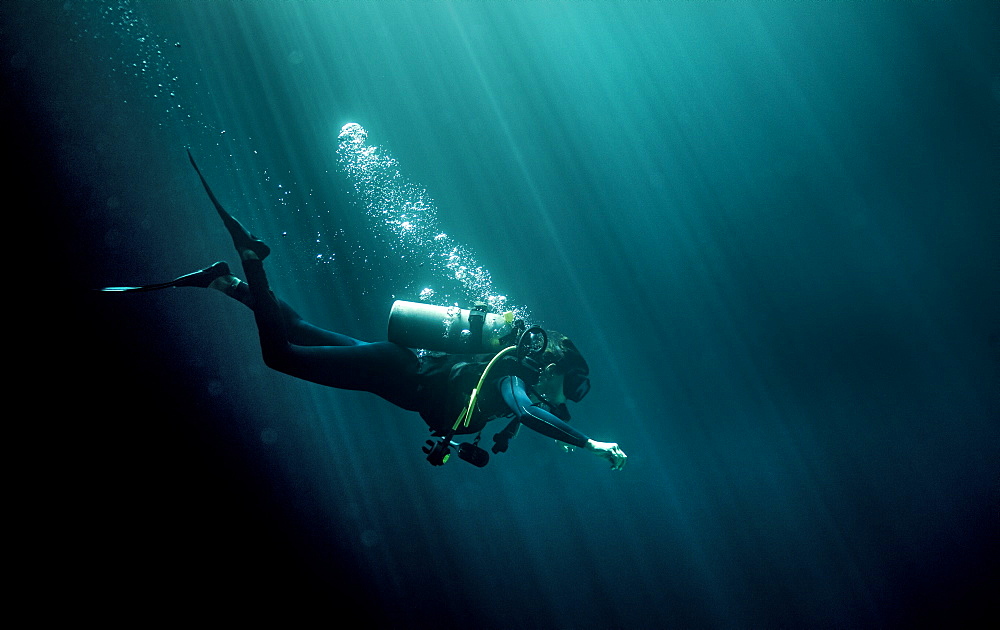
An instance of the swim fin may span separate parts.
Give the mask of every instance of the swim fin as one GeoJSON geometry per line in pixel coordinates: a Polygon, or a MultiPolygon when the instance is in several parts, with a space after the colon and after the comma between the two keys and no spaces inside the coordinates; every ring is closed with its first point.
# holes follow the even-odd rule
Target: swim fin
{"type": "Polygon", "coordinates": [[[108,292],[137,292],[150,291],[178,287],[191,287],[206,288],[217,278],[231,274],[228,264],[224,261],[219,261],[204,269],[178,277],[171,281],[167,282],[134,287],[107,287],[98,290],[108,292]]]}
{"type": "Polygon", "coordinates": [[[251,250],[256,254],[259,260],[264,260],[270,253],[270,247],[247,230],[233,217],[227,212],[216,198],[199,169],[189,148],[187,152],[191,164],[198,175],[208,196],[215,207],[227,230],[230,234],[237,251],[242,254],[243,250],[251,250]]]}

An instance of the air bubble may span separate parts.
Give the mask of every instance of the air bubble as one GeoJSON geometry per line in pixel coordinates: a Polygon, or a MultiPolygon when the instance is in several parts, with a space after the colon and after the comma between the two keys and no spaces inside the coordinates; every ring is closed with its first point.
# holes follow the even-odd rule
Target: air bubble
{"type": "MultiPolygon", "coordinates": [[[[479,265],[470,251],[454,243],[437,223],[437,212],[433,200],[424,189],[406,180],[398,169],[398,162],[377,147],[367,145],[368,132],[358,123],[347,123],[341,129],[338,136],[338,163],[352,185],[360,205],[381,234],[392,239],[394,247],[406,252],[401,258],[404,268],[407,261],[429,260],[434,271],[439,274],[444,292],[441,297],[455,296],[464,304],[482,300],[495,309],[507,302],[506,298],[500,299],[488,270],[479,265]],[[446,288],[455,285],[455,291],[446,288]]],[[[529,319],[524,308],[506,309],[518,311],[518,317],[529,319]]],[[[424,264],[417,262],[414,269],[424,264]]]]}

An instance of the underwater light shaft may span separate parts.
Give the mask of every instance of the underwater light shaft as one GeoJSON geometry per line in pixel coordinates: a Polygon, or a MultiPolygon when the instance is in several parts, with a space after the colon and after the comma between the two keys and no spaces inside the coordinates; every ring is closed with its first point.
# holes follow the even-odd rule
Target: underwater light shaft
{"type": "Polygon", "coordinates": [[[379,148],[366,144],[368,133],[359,123],[348,123],[342,127],[338,137],[337,162],[350,181],[359,200],[365,207],[367,215],[379,228],[387,231],[394,246],[402,249],[401,254],[416,264],[427,264],[446,287],[440,295],[430,286],[419,291],[419,299],[470,304],[477,301],[485,302],[493,312],[513,311],[518,318],[527,319],[526,309],[509,303],[507,297],[496,290],[490,272],[479,264],[467,248],[457,243],[441,229],[437,217],[437,209],[424,188],[409,181],[398,171],[398,161],[379,148]]]}

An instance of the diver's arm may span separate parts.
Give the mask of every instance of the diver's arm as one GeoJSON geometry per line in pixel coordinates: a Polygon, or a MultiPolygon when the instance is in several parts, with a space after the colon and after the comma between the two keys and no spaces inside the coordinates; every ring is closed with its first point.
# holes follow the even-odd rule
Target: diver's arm
{"type": "Polygon", "coordinates": [[[515,376],[506,376],[499,381],[500,393],[505,403],[523,424],[542,434],[568,444],[582,448],[609,461],[613,470],[621,470],[625,463],[627,457],[617,443],[605,443],[592,440],[568,424],[549,412],[533,405],[523,381],[515,376]]]}
{"type": "Polygon", "coordinates": [[[565,443],[582,448],[586,448],[589,438],[551,413],[539,407],[534,406],[528,394],[523,380],[515,376],[505,376],[499,382],[499,388],[503,401],[507,406],[523,424],[539,433],[565,443]]]}

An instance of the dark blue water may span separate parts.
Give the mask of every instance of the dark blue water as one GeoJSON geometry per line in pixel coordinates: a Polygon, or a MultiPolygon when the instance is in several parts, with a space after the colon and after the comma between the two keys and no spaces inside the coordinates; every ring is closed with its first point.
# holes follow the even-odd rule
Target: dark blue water
{"type": "Polygon", "coordinates": [[[713,2],[8,2],[0,9],[8,146],[8,295],[38,326],[14,329],[24,389],[45,391],[18,422],[35,428],[24,472],[32,534],[23,584],[76,617],[250,619],[272,613],[289,626],[306,614],[331,623],[356,612],[375,627],[904,627],[919,621],[955,621],[994,608],[1000,472],[1000,177],[1000,12],[995,3],[713,2]],[[261,364],[251,312],[218,293],[191,289],[136,295],[90,294],[91,287],[161,281],[235,255],[185,158],[189,146],[222,202],[273,246],[268,268],[274,290],[318,324],[366,339],[383,339],[388,307],[395,298],[455,301],[488,294],[573,337],[591,362],[595,391],[573,410],[575,424],[597,440],[618,441],[630,457],[622,474],[583,452],[564,454],[550,440],[526,433],[483,470],[457,460],[433,469],[419,452],[427,431],[421,420],[370,395],[325,389],[269,371],[261,364]],[[338,152],[338,134],[346,123],[362,124],[384,171],[377,177],[357,176],[338,152]]]}

